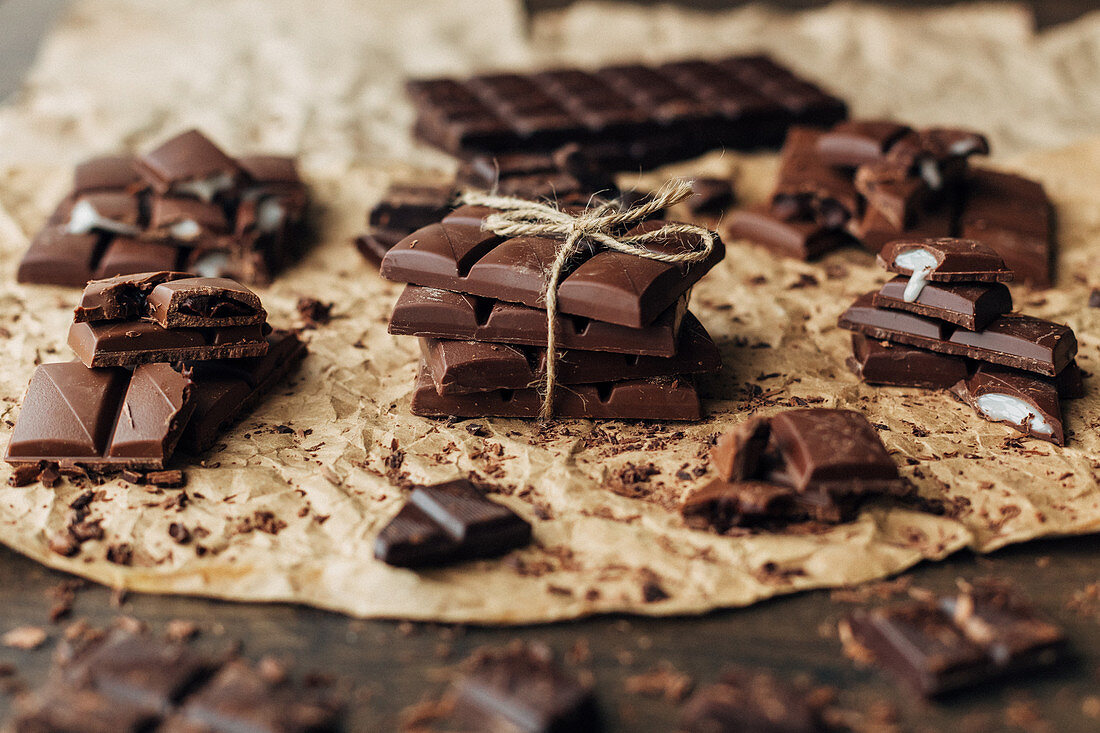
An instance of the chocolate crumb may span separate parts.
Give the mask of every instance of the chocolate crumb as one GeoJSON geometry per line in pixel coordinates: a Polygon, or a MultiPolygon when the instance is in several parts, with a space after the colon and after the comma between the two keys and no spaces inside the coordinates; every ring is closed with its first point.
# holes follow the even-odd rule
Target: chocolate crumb
{"type": "Polygon", "coordinates": [[[38,474],[38,480],[47,488],[54,488],[61,479],[61,474],[55,464],[47,463],[38,474]]]}
{"type": "Polygon", "coordinates": [[[170,641],[177,642],[183,642],[195,638],[199,633],[199,628],[196,622],[182,619],[173,619],[168,622],[166,627],[165,634],[166,638],[170,641]]]}
{"type": "Polygon", "coordinates": [[[310,297],[300,297],[297,303],[297,309],[305,329],[313,329],[319,326],[327,325],[331,320],[331,313],[334,303],[325,303],[314,298],[310,297]]]}
{"type": "Polygon", "coordinates": [[[662,662],[648,671],[627,677],[624,683],[625,690],[629,693],[654,698],[662,698],[670,702],[678,703],[684,700],[692,691],[694,687],[694,681],[692,677],[678,670],[667,662],[662,662]]]}
{"type": "Polygon", "coordinates": [[[37,465],[21,465],[15,467],[12,474],[7,481],[9,485],[15,487],[22,487],[30,484],[36,481],[39,473],[40,469],[37,465]]]}
{"type": "Polygon", "coordinates": [[[183,524],[172,522],[168,528],[168,534],[173,540],[179,544],[184,545],[188,544],[191,540],[191,533],[183,524]]]}
{"type": "Polygon", "coordinates": [[[162,488],[178,488],[184,486],[186,482],[186,477],[182,470],[172,470],[156,471],[147,473],[145,477],[149,484],[162,488]]]}
{"type": "Polygon", "coordinates": [[[106,558],[109,562],[120,565],[128,566],[132,564],[134,554],[132,545],[128,543],[121,543],[108,546],[106,554],[106,558]]]}

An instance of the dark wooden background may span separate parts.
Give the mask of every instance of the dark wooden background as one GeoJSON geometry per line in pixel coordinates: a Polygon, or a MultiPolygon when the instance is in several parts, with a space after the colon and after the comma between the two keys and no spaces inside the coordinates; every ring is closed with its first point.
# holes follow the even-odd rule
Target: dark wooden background
{"type": "MultiPolygon", "coordinates": [[[[737,664],[770,669],[785,677],[801,676],[840,688],[840,703],[855,710],[878,710],[877,720],[894,710],[899,731],[1023,731],[1031,733],[1100,731],[1100,598],[1090,605],[1076,603],[1100,577],[1100,538],[1088,537],[1034,543],[980,558],[964,552],[940,564],[922,565],[909,574],[914,584],[943,591],[952,589],[957,579],[992,575],[1013,577],[1049,614],[1067,627],[1077,657],[1060,670],[970,692],[936,703],[925,703],[896,688],[873,671],[858,669],[841,656],[834,624],[852,606],[825,592],[814,592],[696,618],[652,619],[605,617],[539,627],[493,629],[353,620],[323,611],[280,605],[243,605],[187,598],[130,596],[117,608],[108,589],[93,586],[79,591],[72,616],[52,624],[48,619],[57,586],[68,577],[45,569],[0,547],[0,633],[24,625],[44,627],[50,640],[39,649],[25,651],[0,647],[0,665],[13,664],[18,684],[37,685],[44,679],[53,646],[66,624],[78,618],[103,626],[122,613],[145,621],[158,633],[170,619],[195,620],[201,629],[200,644],[217,646],[240,639],[247,657],[274,654],[292,661],[298,669],[336,673],[354,689],[350,731],[393,731],[402,708],[443,690],[456,662],[480,644],[503,644],[515,638],[544,641],[592,672],[610,731],[665,731],[675,728],[677,704],[628,692],[628,679],[666,663],[705,685],[726,665],[737,664]]],[[[40,33],[58,0],[0,0],[0,51],[0,98],[5,79],[16,80],[30,61],[36,35],[40,33]]],[[[1061,22],[1100,7],[1095,0],[1033,0],[1039,25],[1061,22]]],[[[817,0],[780,0],[774,4],[797,9],[823,4],[817,0]]],[[[720,7],[732,4],[718,0],[682,0],[695,7],[720,7]]],[[[561,0],[526,0],[533,10],[562,4],[561,0]]],[[[0,721],[11,710],[11,697],[0,692],[0,721]]]]}

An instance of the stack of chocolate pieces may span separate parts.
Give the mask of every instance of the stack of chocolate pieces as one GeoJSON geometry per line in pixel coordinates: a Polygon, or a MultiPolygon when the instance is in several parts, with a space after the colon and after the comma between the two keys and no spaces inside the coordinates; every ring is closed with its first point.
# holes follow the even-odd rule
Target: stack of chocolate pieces
{"type": "Polygon", "coordinates": [[[209,277],[229,277],[248,284],[265,284],[299,254],[308,193],[292,158],[267,155],[232,158],[200,132],[191,129],[141,157],[115,156],[91,159],[76,168],[73,187],[32,242],[18,269],[18,282],[83,287],[89,280],[145,272],[183,270],[209,277]]]}
{"type": "Polygon", "coordinates": [[[31,481],[46,470],[79,474],[127,471],[136,479],[143,472],[164,470],[178,443],[194,453],[211,446],[224,427],[247,410],[304,356],[304,345],[292,333],[270,330],[259,298],[246,287],[227,279],[194,277],[186,273],[154,272],[94,281],[87,285],[69,333],[69,343],[80,360],[39,365],[32,378],[4,460],[16,466],[18,481],[31,481]]]}
{"type": "Polygon", "coordinates": [[[1010,424],[1024,434],[1061,445],[1064,441],[1060,400],[1083,396],[1082,375],[1075,361],[1077,342],[1071,328],[1038,318],[1012,313],[1012,297],[1004,282],[1013,280],[1013,273],[995,250],[974,240],[942,238],[888,243],[879,254],[879,264],[898,275],[878,291],[864,294],[838,319],[841,327],[855,332],[850,366],[866,383],[946,389],[973,407],[984,419],[1010,424]]]}
{"type": "Polygon", "coordinates": [[[785,256],[809,260],[848,242],[857,242],[876,254],[888,242],[903,238],[964,237],[981,241],[999,253],[1018,280],[1039,287],[1050,287],[1052,251],[1052,207],[1039,183],[1015,175],[970,167],[969,157],[990,152],[986,139],[978,133],[957,129],[932,128],[919,130],[892,121],[857,120],[842,122],[828,131],[805,128],[792,128],[782,151],[778,182],[768,205],[737,212],[726,220],[727,237],[749,239],[785,256]]]}
{"type": "Polygon", "coordinates": [[[690,526],[713,529],[723,533],[746,527],[782,527],[794,522],[812,521],[834,523],[852,520],[863,503],[873,496],[903,496],[909,490],[874,428],[861,413],[840,409],[812,408],[785,411],[768,418],[752,417],[720,437],[710,456],[719,476],[686,498],[681,511],[690,526]]]}
{"type": "MultiPolygon", "coordinates": [[[[433,225],[420,229],[394,246],[384,257],[380,273],[388,279],[409,283],[394,307],[388,332],[421,337],[422,358],[411,411],[424,416],[474,416],[536,417],[541,405],[539,386],[544,380],[548,323],[544,300],[549,268],[562,244],[560,239],[532,236],[502,237],[482,228],[491,209],[464,205],[433,225]]],[[[559,417],[686,420],[701,418],[701,404],[690,375],[719,370],[720,353],[703,327],[687,309],[690,288],[725,255],[719,239],[708,259],[692,264],[666,263],[609,250],[587,249],[571,263],[558,284],[557,340],[558,348],[554,414],[559,417]]],[[[694,235],[684,234],[646,245],[651,249],[673,253],[695,248],[694,235]]],[[[660,228],[664,222],[644,222],[630,231],[635,234],[660,228]]]]}

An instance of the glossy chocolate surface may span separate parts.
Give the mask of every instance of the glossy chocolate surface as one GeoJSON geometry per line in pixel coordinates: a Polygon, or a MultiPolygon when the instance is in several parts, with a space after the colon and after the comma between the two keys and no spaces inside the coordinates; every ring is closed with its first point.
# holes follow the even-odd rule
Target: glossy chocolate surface
{"type": "Polygon", "coordinates": [[[916,300],[909,302],[904,299],[904,292],[909,281],[905,276],[899,276],[889,281],[875,294],[872,302],[875,307],[906,311],[949,322],[971,331],[980,331],[1002,315],[1010,312],[1013,306],[1011,294],[1007,287],[1000,283],[939,283],[933,282],[925,284],[916,300]]]}

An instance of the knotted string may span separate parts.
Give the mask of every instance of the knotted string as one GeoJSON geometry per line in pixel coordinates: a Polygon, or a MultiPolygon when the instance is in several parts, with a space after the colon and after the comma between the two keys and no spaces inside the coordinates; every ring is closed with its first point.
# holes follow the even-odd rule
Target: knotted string
{"type": "Polygon", "coordinates": [[[483,206],[497,210],[483,221],[482,228],[502,237],[536,236],[561,239],[561,244],[548,274],[544,297],[547,320],[547,342],[543,396],[539,419],[548,420],[552,416],[557,360],[556,349],[557,291],[562,270],[585,245],[598,246],[636,256],[668,263],[693,263],[709,258],[714,248],[714,234],[705,228],[688,224],[670,223],[654,230],[628,236],[615,234],[626,226],[641,223],[655,214],[685,199],[692,194],[691,181],[671,179],[654,195],[633,208],[623,210],[617,200],[589,208],[574,216],[552,205],[518,198],[469,191],[460,198],[463,204],[483,206]],[[669,237],[682,234],[693,235],[699,239],[694,248],[682,252],[668,253],[648,249],[645,245],[659,242],[669,237]]]}

